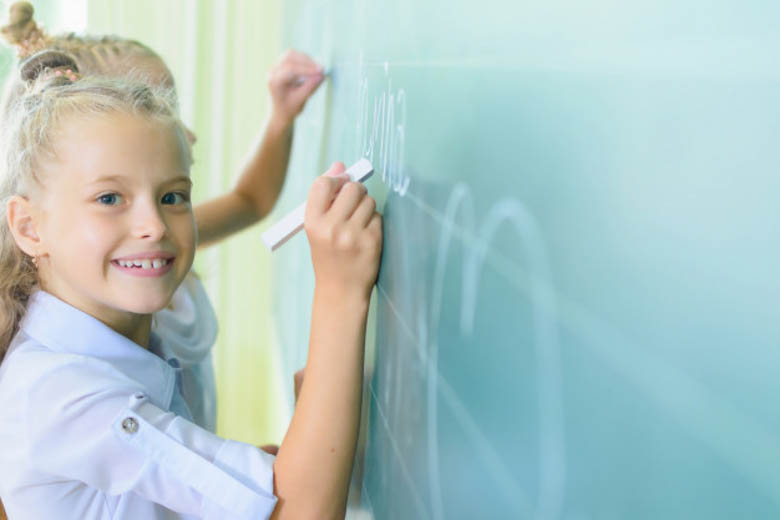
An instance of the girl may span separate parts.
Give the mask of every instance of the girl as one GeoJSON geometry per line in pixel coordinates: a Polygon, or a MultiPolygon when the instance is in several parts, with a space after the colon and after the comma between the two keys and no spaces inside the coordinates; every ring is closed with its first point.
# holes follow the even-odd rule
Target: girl
{"type": "Polygon", "coordinates": [[[51,51],[34,56],[19,70],[26,90],[5,111],[2,121],[0,235],[0,313],[15,332],[0,369],[0,465],[0,491],[10,517],[95,519],[110,518],[329,518],[343,516],[357,433],[366,315],[381,252],[381,219],[362,185],[346,181],[341,163],[316,180],[309,194],[305,224],[316,275],[307,376],[292,421],[275,459],[255,447],[217,437],[193,424],[181,394],[177,368],[159,358],[160,338],[151,330],[152,314],[165,307],[190,269],[198,237],[189,198],[190,145],[168,97],[147,86],[104,79],[71,79],[77,65],[66,55],[51,51]]]}
{"type": "MultiPolygon", "coordinates": [[[[306,55],[291,51],[286,53],[269,74],[272,109],[262,140],[253,149],[234,189],[225,195],[198,205],[194,209],[200,247],[209,246],[257,222],[270,212],[278,197],[284,181],[291,147],[293,122],[309,98],[323,80],[322,69],[306,55]]],[[[163,356],[167,359],[176,359],[181,365],[182,392],[196,423],[213,432],[216,427],[216,396],[210,352],[217,334],[216,317],[201,282],[194,276],[188,276],[174,295],[171,305],[156,313],[153,328],[163,339],[163,356]]],[[[173,87],[174,81],[166,65],[154,51],[136,41],[113,37],[82,37],[72,34],[61,36],[49,36],[35,23],[33,6],[27,2],[17,2],[11,6],[8,25],[2,28],[3,37],[16,47],[21,59],[43,49],[53,49],[63,51],[72,56],[80,73],[85,76],[137,77],[154,86],[173,87]]],[[[12,99],[24,91],[24,85],[12,82],[7,86],[6,97],[12,99]]],[[[190,140],[194,143],[195,135],[187,129],[190,140]]],[[[265,446],[272,452],[275,447],[265,446]]]]}

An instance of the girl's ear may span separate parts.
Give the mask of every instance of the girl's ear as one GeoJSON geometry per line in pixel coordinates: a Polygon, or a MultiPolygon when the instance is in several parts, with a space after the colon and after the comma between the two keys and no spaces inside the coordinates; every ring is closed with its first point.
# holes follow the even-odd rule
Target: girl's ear
{"type": "Polygon", "coordinates": [[[8,224],[15,241],[23,252],[32,257],[36,257],[42,255],[41,246],[41,241],[36,228],[38,223],[36,207],[26,198],[15,194],[7,203],[7,212],[8,224]]]}

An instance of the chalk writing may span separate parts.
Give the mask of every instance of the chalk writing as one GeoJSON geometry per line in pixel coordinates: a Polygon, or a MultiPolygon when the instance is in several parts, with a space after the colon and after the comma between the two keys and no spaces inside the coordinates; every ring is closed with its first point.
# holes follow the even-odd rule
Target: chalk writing
{"type": "Polygon", "coordinates": [[[405,156],[405,132],[407,108],[405,91],[401,88],[394,89],[386,66],[385,69],[385,84],[381,91],[373,96],[369,96],[369,85],[368,78],[364,77],[360,83],[359,96],[359,123],[358,134],[361,139],[360,153],[370,160],[379,173],[383,181],[394,191],[403,197],[407,191],[411,180],[404,172],[405,156]]]}

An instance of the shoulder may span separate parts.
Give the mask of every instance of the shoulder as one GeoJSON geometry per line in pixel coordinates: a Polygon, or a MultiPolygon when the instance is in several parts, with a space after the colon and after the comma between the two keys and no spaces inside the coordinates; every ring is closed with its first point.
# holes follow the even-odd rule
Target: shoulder
{"type": "Polygon", "coordinates": [[[0,406],[16,402],[27,402],[28,406],[47,408],[71,400],[81,399],[85,396],[114,391],[125,393],[137,390],[141,385],[128,377],[109,362],[90,356],[52,350],[31,338],[20,334],[0,366],[0,406]]]}
{"type": "Polygon", "coordinates": [[[141,385],[130,379],[106,361],[77,354],[53,351],[34,341],[28,339],[18,344],[3,363],[0,375],[0,424],[4,425],[3,437],[7,443],[14,439],[28,447],[31,456],[34,449],[40,450],[43,442],[53,442],[67,437],[74,442],[83,442],[95,431],[97,426],[114,416],[128,402],[128,396],[143,390],[141,385]]]}

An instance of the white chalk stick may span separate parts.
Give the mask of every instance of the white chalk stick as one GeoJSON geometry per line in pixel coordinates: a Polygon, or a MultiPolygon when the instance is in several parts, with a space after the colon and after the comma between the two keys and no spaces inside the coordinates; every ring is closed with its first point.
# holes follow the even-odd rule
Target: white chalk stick
{"type": "MultiPolygon", "coordinates": [[[[306,203],[304,202],[299,206],[278,221],[262,234],[261,238],[264,244],[273,252],[277,249],[303,228],[306,203]]],[[[353,182],[362,182],[369,178],[373,173],[373,168],[371,164],[367,159],[363,158],[354,164],[349,168],[345,172],[353,182]]]]}

